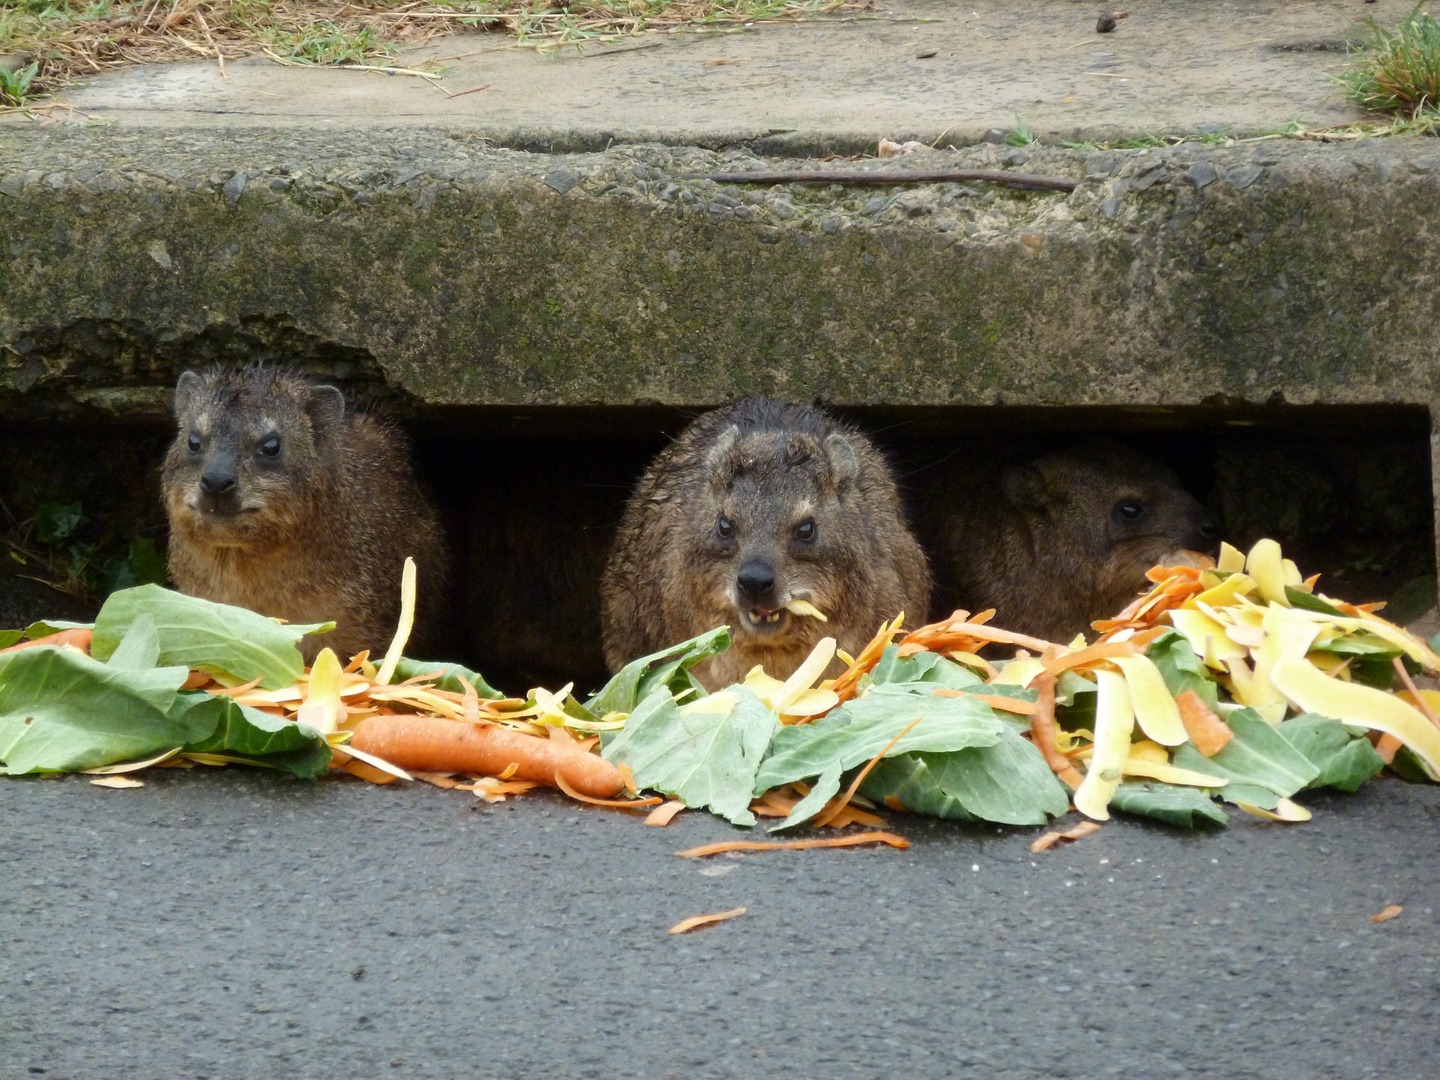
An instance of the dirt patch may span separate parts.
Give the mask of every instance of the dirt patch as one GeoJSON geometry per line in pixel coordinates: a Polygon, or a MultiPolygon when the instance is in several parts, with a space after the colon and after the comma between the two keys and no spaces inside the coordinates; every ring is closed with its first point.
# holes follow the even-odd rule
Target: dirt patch
{"type": "Polygon", "coordinates": [[[66,93],[75,108],[131,125],[441,126],[464,127],[501,143],[537,149],[586,149],[616,141],[658,140],[711,146],[754,139],[788,140],[795,151],[870,147],[882,136],[960,143],[979,141],[986,129],[1024,124],[1047,142],[1210,130],[1250,135],[1299,120],[1313,126],[1349,122],[1363,115],[1343,100],[1332,78],[1346,65],[1345,42],[1363,35],[1362,12],[1392,26],[1410,9],[1406,0],[1383,0],[1365,7],[1348,0],[1295,4],[1200,0],[1137,0],[1113,33],[1097,34],[1094,4],[1048,0],[906,0],[874,13],[727,32],[686,31],[540,55],[499,35],[451,37],[400,53],[395,62],[412,68],[437,59],[445,71],[441,80],[317,68],[283,68],[262,57],[228,64],[225,78],[213,62],[137,68],[97,77],[91,86],[66,93]]]}

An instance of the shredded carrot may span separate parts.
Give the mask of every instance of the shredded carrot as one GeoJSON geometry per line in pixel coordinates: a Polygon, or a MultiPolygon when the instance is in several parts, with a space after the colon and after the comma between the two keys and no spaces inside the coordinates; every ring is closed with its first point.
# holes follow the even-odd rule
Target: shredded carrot
{"type": "Polygon", "coordinates": [[[518,762],[512,762],[503,770],[497,774],[496,778],[502,781],[507,781],[511,779],[518,770],[519,766],[518,762]]]}
{"type": "Polygon", "coordinates": [[[885,802],[888,808],[897,812],[909,812],[898,797],[892,794],[885,796],[885,802]]]}
{"type": "Polygon", "coordinates": [[[812,839],[788,841],[730,841],[701,846],[676,853],[678,857],[697,858],[732,851],[801,850],[815,848],[844,847],[874,843],[883,843],[896,848],[908,848],[910,841],[889,832],[871,832],[824,839],[812,839]]]}
{"type": "Polygon", "coordinates": [[[747,909],[743,907],[738,907],[728,911],[691,917],[683,920],[668,930],[668,934],[676,934],[685,933],[703,926],[711,925],[738,917],[746,913],[747,909]]]}
{"type": "Polygon", "coordinates": [[[861,824],[873,827],[883,827],[886,823],[883,818],[861,809],[852,803],[842,806],[835,816],[825,823],[827,827],[842,829],[852,824],[861,824]]]}
{"type": "Polygon", "coordinates": [[[672,799],[657,807],[643,820],[645,825],[661,827],[667,826],[686,806],[681,800],[672,799]]]}
{"type": "Polygon", "coordinates": [[[1194,689],[1187,689],[1175,698],[1186,733],[1199,752],[1206,757],[1212,757],[1233,739],[1235,733],[1219,716],[1214,713],[1194,689]]]}
{"type": "Polygon", "coordinates": [[[205,687],[213,681],[213,677],[208,673],[196,670],[191,670],[185,681],[180,688],[182,690],[193,690],[205,687]]]}
{"type": "Polygon", "coordinates": [[[1057,675],[1065,670],[1118,656],[1138,655],[1141,647],[1130,641],[1109,641],[1096,644],[1080,650],[1045,657],[1042,661],[1046,671],[1053,675],[1057,675]]]}
{"type": "Polygon", "coordinates": [[[1036,853],[1047,849],[1061,840],[1074,841],[1099,830],[1101,826],[1093,821],[1084,821],[1070,830],[1064,831],[1053,831],[1045,833],[1030,844],[1030,852],[1036,853]]]}
{"type": "Polygon", "coordinates": [[[464,718],[469,722],[477,724],[481,722],[480,718],[478,693],[472,684],[463,676],[458,677],[465,690],[463,701],[464,718]]]}
{"type": "Polygon", "coordinates": [[[1415,705],[1432,724],[1440,728],[1440,721],[1426,699],[1419,691],[1400,658],[1396,656],[1391,662],[1410,695],[1411,704],[1415,705]]]}
{"type": "Polygon", "coordinates": [[[369,650],[363,650],[351,658],[350,664],[343,668],[343,673],[354,673],[360,670],[369,659],[369,650]]]}
{"type": "Polygon", "coordinates": [[[659,796],[653,796],[641,799],[631,800],[603,799],[582,794],[576,790],[565,780],[563,775],[557,770],[554,776],[555,786],[574,800],[593,805],[629,809],[660,805],[664,800],[659,796]]]}
{"type": "Polygon", "coordinates": [[[448,774],[416,771],[411,773],[413,778],[443,789],[453,789],[461,786],[461,781],[448,774]]]}
{"type": "Polygon", "coordinates": [[[970,697],[975,698],[998,710],[1019,715],[1033,715],[1036,710],[1036,703],[1003,696],[956,690],[942,687],[935,690],[932,695],[951,698],[970,697]]]}
{"type": "Polygon", "coordinates": [[[858,687],[860,679],[878,663],[885,649],[899,630],[901,620],[898,616],[894,621],[884,623],[876,634],[865,646],[846,670],[834,680],[831,688],[842,703],[853,697],[858,687]]]}
{"type": "Polygon", "coordinates": [[[1389,921],[1399,916],[1403,910],[1402,906],[1398,905],[1389,905],[1375,915],[1370,916],[1370,921],[1377,923],[1381,923],[1389,921]]]}
{"type": "Polygon", "coordinates": [[[262,680],[262,676],[241,685],[232,688],[218,687],[210,688],[209,693],[218,696],[237,697],[256,689],[262,680]]]}
{"type": "Polygon", "coordinates": [[[386,785],[395,781],[398,777],[357,759],[350,759],[340,765],[343,770],[356,777],[377,785],[386,785]]]}
{"type": "Polygon", "coordinates": [[[900,732],[877,754],[869,762],[854,779],[833,810],[823,811],[814,821],[815,826],[823,826],[831,823],[854,796],[863,780],[869,773],[890,750],[924,718],[921,717],[912,722],[900,732]]]}
{"type": "Polygon", "coordinates": [[[622,777],[623,785],[623,790],[633,793],[638,793],[638,788],[636,785],[631,767],[623,763],[617,763],[617,767],[622,777]]]}

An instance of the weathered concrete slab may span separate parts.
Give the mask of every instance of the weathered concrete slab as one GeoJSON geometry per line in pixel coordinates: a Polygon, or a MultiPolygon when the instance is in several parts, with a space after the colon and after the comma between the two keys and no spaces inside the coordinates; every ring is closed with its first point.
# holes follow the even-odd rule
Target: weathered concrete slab
{"type": "Polygon", "coordinates": [[[1392,26],[1412,7],[1410,0],[1320,0],[1288,5],[1240,0],[1135,0],[1114,34],[1096,34],[1097,4],[1051,0],[896,0],[856,17],[705,33],[696,30],[540,55],[499,35],[456,35],[401,54],[395,62],[412,67],[440,58],[445,92],[415,77],[388,78],[352,71],[285,68],[259,57],[227,64],[224,75],[213,61],[114,72],[64,96],[87,114],[141,126],[386,127],[445,125],[465,129],[502,145],[539,150],[598,150],[617,142],[660,142],[717,147],[748,141],[768,153],[872,152],[880,136],[968,144],[990,129],[1023,122],[1048,139],[1105,138],[1223,128],[1254,135],[1299,119],[1319,127],[1360,118],[1337,91],[1332,78],[1346,63],[1345,42],[1364,32],[1355,20],[1366,15],[1392,26]],[[484,91],[447,97],[483,85],[484,91]]]}
{"type": "Polygon", "coordinates": [[[1434,345],[1440,269],[1440,149],[1431,139],[1324,146],[1277,142],[1108,153],[986,146],[909,156],[884,167],[990,166],[1077,178],[1074,193],[1021,193],[974,183],[865,188],[813,184],[730,186],[679,178],[690,170],[774,165],[743,152],[632,146],[594,155],[534,156],[439,133],[138,132],[77,129],[0,135],[0,223],[10,267],[0,287],[0,387],[10,401],[61,394],[126,414],[160,414],[176,369],[264,342],[275,354],[351,366],[431,405],[698,405],[756,391],[854,405],[1191,405],[1213,402],[1434,403],[1440,388],[1434,345]]]}

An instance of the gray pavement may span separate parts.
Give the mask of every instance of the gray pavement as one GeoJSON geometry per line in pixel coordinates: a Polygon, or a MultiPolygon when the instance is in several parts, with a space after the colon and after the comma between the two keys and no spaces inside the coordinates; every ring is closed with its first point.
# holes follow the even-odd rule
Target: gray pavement
{"type": "Polygon", "coordinates": [[[589,1077],[1040,1077],[1431,1078],[1440,1052],[1440,939],[1435,900],[1440,788],[1377,780],[1356,796],[1310,795],[1315,821],[1287,828],[1235,815],[1229,829],[1195,834],[1121,820],[1070,847],[1032,856],[1027,845],[1039,830],[967,826],[892,815],[913,846],[678,860],[676,850],[738,833],[712,817],[690,813],[662,831],[632,817],[541,794],[487,807],[458,792],[333,780],[313,784],[232,769],[161,773],[137,791],[102,790],[80,779],[0,781],[0,1077],[72,1078],[589,1077]],[[687,937],[664,932],[681,917],[745,905],[746,916],[687,937]],[[1393,902],[1405,912],[1382,926],[1368,917],[1393,902]]]}
{"type": "Polygon", "coordinates": [[[450,36],[401,53],[392,63],[413,68],[437,60],[443,80],[280,65],[260,56],[227,63],[224,73],[214,61],[132,68],[104,75],[62,96],[83,112],[131,126],[394,127],[439,125],[487,137],[503,145],[542,150],[600,150],[612,142],[655,141],[706,146],[765,140],[797,152],[873,148],[879,138],[975,143],[988,128],[1026,124],[1047,140],[1105,138],[1220,128],[1251,135],[1298,120],[1321,127],[1362,116],[1343,101],[1332,79],[1346,64],[1346,42],[1364,37],[1364,17],[1393,27],[1412,6],[1409,0],[1314,0],[1303,4],[1237,0],[1134,0],[1115,33],[1096,33],[1097,4],[1051,0],[895,0],[862,14],[720,32],[690,31],[539,53],[497,33],[450,36]]]}

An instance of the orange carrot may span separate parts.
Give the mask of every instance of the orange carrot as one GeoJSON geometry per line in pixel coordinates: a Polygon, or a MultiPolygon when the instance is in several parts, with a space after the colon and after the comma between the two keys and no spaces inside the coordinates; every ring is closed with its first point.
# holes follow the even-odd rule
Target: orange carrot
{"type": "Polygon", "coordinates": [[[932,695],[952,698],[969,697],[975,698],[997,710],[1019,715],[1033,715],[1037,709],[1036,703],[1008,697],[957,690],[942,687],[935,690],[932,695]]]}
{"type": "Polygon", "coordinates": [[[1075,841],[1098,830],[1102,827],[1094,821],[1085,821],[1067,831],[1054,831],[1045,833],[1030,844],[1030,852],[1036,853],[1047,849],[1060,840],[1075,841]]]}
{"type": "Polygon", "coordinates": [[[812,839],[789,841],[730,841],[701,846],[676,853],[678,857],[695,858],[731,851],[803,850],[812,848],[845,847],[873,843],[883,843],[898,848],[908,848],[910,841],[889,832],[870,832],[826,839],[812,839]]]}
{"type": "Polygon", "coordinates": [[[1370,916],[1370,921],[1380,923],[1389,921],[1397,917],[1402,913],[1403,909],[1400,905],[1389,905],[1375,915],[1370,916]]]}
{"type": "Polygon", "coordinates": [[[1222,749],[1234,736],[1232,729],[1210,709],[1194,689],[1187,689],[1175,697],[1183,725],[1191,741],[1203,756],[1212,757],[1222,749]]]}
{"type": "Polygon", "coordinates": [[[1082,779],[1078,771],[1067,757],[1059,751],[1057,743],[1059,729],[1055,714],[1055,675],[1047,671],[1042,671],[1034,678],[1037,691],[1036,711],[1031,718],[1031,738],[1055,774],[1073,790],[1077,789],[1082,779]]]}
{"type": "Polygon", "coordinates": [[[1440,720],[1426,699],[1419,691],[1409,674],[1400,658],[1396,657],[1392,661],[1393,666],[1409,693],[1408,698],[1410,703],[1416,706],[1431,723],[1440,728],[1440,720]]]}
{"type": "Polygon", "coordinates": [[[659,806],[646,817],[643,824],[651,826],[663,827],[668,825],[686,807],[682,800],[672,799],[659,806]]]}
{"type": "Polygon", "coordinates": [[[668,934],[676,934],[685,933],[702,926],[710,925],[738,917],[746,913],[747,909],[742,906],[728,911],[691,917],[683,920],[668,930],[668,934]]]}
{"type": "Polygon", "coordinates": [[[182,690],[192,690],[207,686],[212,681],[212,676],[208,673],[196,670],[192,670],[180,688],[182,690]]]}
{"type": "Polygon", "coordinates": [[[58,646],[71,645],[88,654],[90,652],[93,630],[88,628],[69,628],[35,639],[20,642],[3,649],[0,653],[14,652],[41,645],[51,645],[58,646]]]}
{"type": "Polygon", "coordinates": [[[625,788],[622,771],[600,757],[553,740],[505,729],[416,715],[372,716],[356,725],[351,742],[356,748],[403,768],[431,772],[475,772],[497,776],[513,763],[517,766],[514,776],[556,786],[563,771],[565,782],[575,791],[594,798],[613,798],[625,788]]]}
{"type": "Polygon", "coordinates": [[[1396,753],[1403,744],[1399,738],[1389,733],[1381,734],[1374,745],[1377,753],[1387,765],[1392,764],[1396,753]]]}
{"type": "Polygon", "coordinates": [[[1043,660],[1045,670],[1054,675],[1071,668],[1081,666],[1099,660],[1120,656],[1138,655],[1141,647],[1130,641],[1099,643],[1073,652],[1049,656],[1043,660]]]}
{"type": "Polygon", "coordinates": [[[815,826],[823,826],[833,822],[854,796],[863,780],[892,748],[921,721],[922,717],[912,722],[900,732],[878,753],[871,759],[855,778],[833,809],[828,805],[814,821],[815,826]]]}

